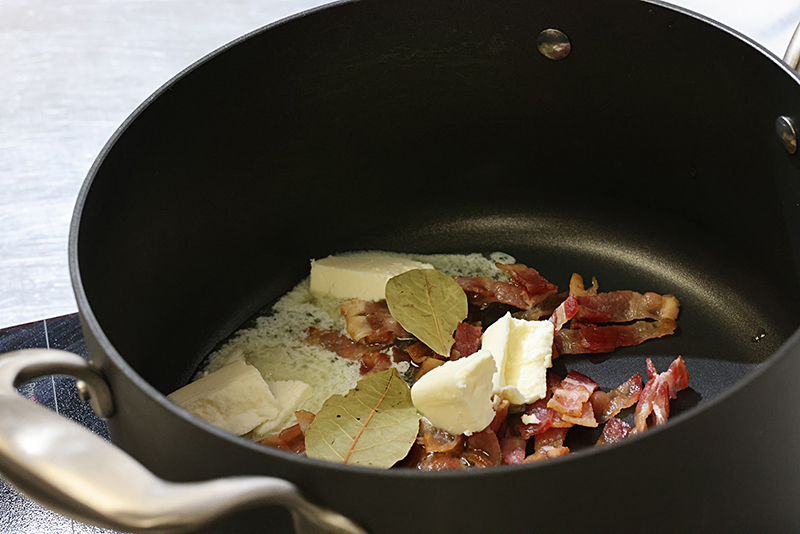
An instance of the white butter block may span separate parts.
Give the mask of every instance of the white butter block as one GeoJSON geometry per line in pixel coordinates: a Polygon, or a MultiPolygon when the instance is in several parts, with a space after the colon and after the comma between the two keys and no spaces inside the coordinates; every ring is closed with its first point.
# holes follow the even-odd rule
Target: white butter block
{"type": "Polygon", "coordinates": [[[493,383],[492,378],[496,371],[495,360],[487,350],[481,350],[465,358],[447,362],[423,375],[411,388],[412,401],[417,410],[435,426],[455,435],[478,432],[486,428],[492,421],[495,415],[493,399],[493,383]]]}
{"type": "Polygon", "coordinates": [[[170,394],[167,398],[191,413],[218,427],[238,435],[245,434],[265,421],[277,417],[281,411],[281,407],[260,373],[255,367],[238,360],[185,386],[170,394]]]}
{"type": "Polygon", "coordinates": [[[286,381],[267,381],[268,386],[281,407],[280,413],[274,418],[266,421],[254,429],[251,438],[255,440],[259,440],[271,435],[278,433],[292,422],[294,414],[307,399],[310,398],[313,392],[313,387],[306,383],[299,380],[288,380],[286,381]]]}
{"type": "Polygon", "coordinates": [[[495,393],[504,393],[506,398],[513,404],[524,404],[533,402],[546,396],[546,370],[552,366],[552,349],[554,334],[554,325],[548,321],[527,321],[514,318],[508,313],[484,331],[481,342],[482,348],[487,349],[495,358],[498,370],[494,378],[495,393]]]}
{"type": "Polygon", "coordinates": [[[415,269],[434,268],[429,264],[412,260],[398,254],[370,251],[329,257],[311,261],[310,289],[312,293],[344,299],[353,298],[369,301],[373,301],[385,299],[385,286],[389,279],[404,272],[415,269]]]}

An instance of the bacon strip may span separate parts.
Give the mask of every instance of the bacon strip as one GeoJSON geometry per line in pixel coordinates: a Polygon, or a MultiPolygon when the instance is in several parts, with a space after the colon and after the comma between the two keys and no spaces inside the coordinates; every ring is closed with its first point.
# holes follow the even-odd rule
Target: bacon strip
{"type": "Polygon", "coordinates": [[[554,343],[559,354],[603,353],[612,351],[619,347],[637,345],[646,340],[672,334],[677,327],[677,323],[672,319],[664,319],[653,322],[647,321],[638,321],[632,324],[622,325],[609,325],[601,326],[573,323],[571,329],[563,329],[556,333],[554,343]]]}
{"type": "Polygon", "coordinates": [[[654,425],[664,424],[669,416],[669,400],[676,398],[678,391],[688,387],[689,373],[681,356],[671,363],[667,371],[659,374],[648,357],[647,362],[647,368],[649,380],[641,392],[634,416],[636,432],[641,432],[647,429],[647,420],[651,413],[654,417],[654,425]]]}
{"type": "Polygon", "coordinates": [[[575,316],[578,311],[577,301],[573,295],[569,295],[567,299],[566,299],[558,306],[549,319],[549,321],[553,323],[555,328],[555,332],[557,332],[569,321],[575,316]]]}
{"type": "Polygon", "coordinates": [[[354,341],[369,344],[377,344],[386,345],[391,343],[396,338],[408,338],[412,337],[397,321],[390,313],[386,301],[366,301],[355,298],[344,301],[340,306],[340,311],[346,322],[346,330],[350,338],[354,341]]]}
{"type": "Polygon", "coordinates": [[[366,376],[391,368],[392,358],[388,355],[364,344],[354,342],[348,338],[336,332],[326,332],[311,326],[307,332],[305,342],[311,345],[318,346],[330,351],[345,359],[361,362],[360,374],[366,376]]]}
{"type": "Polygon", "coordinates": [[[680,304],[677,298],[672,295],[661,295],[650,292],[643,294],[637,292],[624,290],[576,297],[577,307],[577,312],[574,317],[576,321],[587,323],[625,322],[642,319],[660,320],[665,319],[676,320],[678,315],[680,304]]]}
{"type": "Polygon", "coordinates": [[[627,381],[615,389],[607,393],[596,391],[592,394],[591,401],[594,408],[596,419],[601,423],[609,420],[618,414],[621,410],[632,406],[639,400],[643,385],[642,376],[637,372],[627,381]],[[598,398],[602,399],[599,403],[598,398]]]}
{"type": "Polygon", "coordinates": [[[623,420],[613,417],[606,422],[601,435],[596,444],[600,445],[617,442],[627,437],[633,433],[631,427],[623,420]]]}
{"type": "Polygon", "coordinates": [[[584,405],[589,399],[592,393],[598,386],[598,384],[586,376],[573,370],[569,372],[559,386],[553,391],[552,398],[548,401],[547,406],[564,415],[580,418],[584,415],[584,405]]]}
{"type": "Polygon", "coordinates": [[[455,341],[450,352],[450,360],[456,360],[473,354],[480,349],[482,329],[480,326],[474,326],[467,323],[463,322],[458,324],[454,336],[455,341]]]}
{"type": "Polygon", "coordinates": [[[521,264],[504,264],[496,263],[497,268],[511,275],[511,282],[499,281],[486,277],[478,277],[470,278],[456,277],[455,279],[464,290],[468,297],[469,303],[483,308],[494,302],[505,303],[524,310],[531,309],[548,298],[556,294],[558,287],[549,282],[534,269],[521,264]]]}

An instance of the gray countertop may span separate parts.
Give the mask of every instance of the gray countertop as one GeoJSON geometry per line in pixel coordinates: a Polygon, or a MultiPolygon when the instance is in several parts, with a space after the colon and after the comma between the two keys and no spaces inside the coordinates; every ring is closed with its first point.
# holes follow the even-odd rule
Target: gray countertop
{"type": "MultiPolygon", "coordinates": [[[[139,103],[183,68],[234,38],[286,16],[327,2],[316,0],[86,0],[77,3],[59,0],[0,0],[0,201],[0,328],[70,313],[77,309],[70,283],[67,261],[67,239],[73,206],[86,173],[107,139],[139,103]]],[[[677,4],[724,23],[781,56],[800,17],[800,0],[681,0],[677,4]]]]}

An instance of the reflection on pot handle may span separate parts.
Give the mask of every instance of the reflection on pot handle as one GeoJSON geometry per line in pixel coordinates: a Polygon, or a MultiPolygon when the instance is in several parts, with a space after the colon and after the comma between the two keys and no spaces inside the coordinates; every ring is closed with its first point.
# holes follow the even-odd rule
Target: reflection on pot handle
{"type": "Polygon", "coordinates": [[[123,451],[81,426],[23,398],[15,389],[21,384],[39,376],[54,374],[72,375],[82,381],[95,411],[106,417],[113,413],[112,397],[104,379],[91,364],[79,356],[58,350],[32,349],[0,355],[0,475],[40,504],[72,518],[106,528],[130,532],[190,532],[210,521],[240,509],[273,504],[286,506],[291,511],[298,534],[366,534],[364,530],[342,515],[319,507],[305,500],[296,486],[282,479],[260,476],[239,476],[192,483],[176,483],[160,479],[123,451]]]}
{"type": "Polygon", "coordinates": [[[799,23],[788,45],[783,60],[788,66],[797,71],[800,65],[800,25],[799,23]]]}

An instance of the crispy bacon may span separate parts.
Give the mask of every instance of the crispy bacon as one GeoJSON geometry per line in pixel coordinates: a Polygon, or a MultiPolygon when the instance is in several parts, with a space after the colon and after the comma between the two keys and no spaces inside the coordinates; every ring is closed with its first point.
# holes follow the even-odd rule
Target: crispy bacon
{"type": "Polygon", "coordinates": [[[648,319],[659,320],[666,319],[675,320],[678,314],[680,303],[673,295],[661,295],[650,292],[643,294],[637,292],[624,290],[576,297],[577,307],[577,312],[574,317],[576,321],[588,323],[626,322],[641,319],[648,319]]]}
{"type": "Polygon", "coordinates": [[[466,322],[458,323],[454,336],[455,341],[450,352],[450,360],[456,360],[471,355],[480,349],[482,328],[479,326],[473,326],[466,322]]]}
{"type": "Polygon", "coordinates": [[[557,286],[549,282],[534,269],[522,264],[507,264],[495,263],[496,267],[502,271],[509,273],[516,284],[524,288],[532,295],[554,294],[557,290],[557,286]]]}
{"type": "Polygon", "coordinates": [[[445,362],[439,359],[431,357],[427,357],[420,363],[419,367],[415,372],[414,379],[418,380],[428,372],[439,366],[443,365],[445,362]]]}
{"type": "Polygon", "coordinates": [[[461,457],[467,461],[474,467],[486,467],[498,465],[502,464],[503,455],[497,435],[488,428],[480,432],[475,433],[467,437],[467,445],[461,457]]]}
{"type": "Polygon", "coordinates": [[[416,466],[417,469],[423,471],[432,471],[451,470],[464,469],[466,466],[459,457],[456,457],[441,453],[434,453],[424,457],[416,466]]]}
{"type": "Polygon", "coordinates": [[[311,345],[319,346],[334,353],[343,358],[361,362],[361,374],[365,376],[376,373],[391,367],[392,359],[389,355],[381,352],[374,347],[355,342],[336,332],[326,332],[311,326],[307,332],[305,342],[311,345]]]}
{"type": "Polygon", "coordinates": [[[637,345],[646,340],[672,334],[677,327],[677,323],[672,319],[664,319],[656,321],[638,321],[632,324],[599,326],[586,324],[575,324],[574,320],[570,329],[563,329],[556,333],[554,340],[557,352],[561,354],[577,354],[610,352],[619,347],[637,345]]]}
{"type": "Polygon", "coordinates": [[[568,428],[551,428],[544,433],[536,435],[534,439],[534,453],[525,458],[525,463],[558,457],[569,452],[569,448],[563,445],[568,428]]]}
{"type": "Polygon", "coordinates": [[[311,345],[318,346],[335,353],[339,356],[349,360],[359,361],[365,355],[369,354],[375,351],[375,347],[369,347],[365,345],[357,343],[342,335],[336,332],[324,331],[314,327],[310,327],[307,332],[305,342],[311,345]]]}
{"type": "Polygon", "coordinates": [[[502,464],[514,465],[523,463],[526,455],[526,440],[518,436],[508,436],[499,441],[502,454],[502,464]]]}
{"type": "Polygon", "coordinates": [[[312,412],[304,410],[299,410],[295,412],[295,416],[298,422],[299,426],[304,435],[315,418],[315,414],[312,412]]]}
{"type": "Polygon", "coordinates": [[[465,435],[454,435],[442,429],[437,428],[423,417],[420,421],[420,430],[416,441],[424,447],[427,454],[436,453],[442,453],[459,455],[463,450],[466,442],[465,435]]]}
{"type": "Polygon", "coordinates": [[[623,409],[633,406],[639,399],[642,389],[643,380],[640,374],[636,373],[627,381],[613,390],[607,393],[599,391],[595,391],[592,395],[591,401],[594,408],[596,418],[600,422],[604,422],[610,419],[616,415],[623,409]],[[602,402],[598,402],[598,397],[602,398],[602,402]]]}
{"type": "Polygon", "coordinates": [[[523,438],[527,439],[535,435],[542,433],[551,427],[556,417],[556,411],[547,407],[547,399],[540,399],[532,403],[527,405],[523,419],[520,425],[520,434],[523,438]],[[539,422],[534,422],[526,423],[525,420],[529,420],[531,416],[539,422]]]}
{"type": "Polygon", "coordinates": [[[569,295],[555,310],[548,320],[553,323],[555,328],[555,332],[557,332],[569,321],[575,316],[578,310],[577,301],[573,295],[569,295]]]}
{"type": "Polygon", "coordinates": [[[569,295],[566,291],[549,296],[530,309],[520,311],[512,314],[516,319],[530,320],[532,321],[550,317],[569,295]]]}
{"type": "Polygon", "coordinates": [[[346,330],[350,338],[354,341],[369,344],[377,344],[386,345],[392,343],[395,338],[410,338],[411,336],[397,321],[390,313],[385,300],[375,301],[366,301],[354,298],[345,301],[341,304],[340,311],[346,322],[346,330]]]}
{"type": "Polygon", "coordinates": [[[587,403],[592,393],[598,386],[598,384],[586,376],[573,370],[569,372],[562,382],[552,393],[552,398],[548,401],[547,406],[562,414],[575,418],[581,418],[585,412],[584,404],[587,403]]]}
{"type": "Polygon", "coordinates": [[[385,353],[376,351],[365,355],[361,358],[360,373],[363,376],[367,376],[384,371],[392,367],[392,358],[385,353]]]}
{"type": "Polygon", "coordinates": [[[641,392],[634,416],[636,432],[641,432],[647,429],[647,420],[651,413],[654,417],[654,425],[660,425],[666,422],[669,416],[669,400],[676,398],[678,391],[688,387],[689,373],[681,356],[671,363],[667,371],[659,374],[648,357],[647,362],[647,368],[649,380],[641,392]]]}
{"type": "Polygon", "coordinates": [[[472,278],[456,277],[455,279],[466,293],[469,304],[484,308],[492,303],[498,302],[506,304],[522,309],[527,309],[534,305],[528,293],[524,288],[509,282],[499,281],[486,277],[476,277],[472,278]]]}
{"type": "Polygon", "coordinates": [[[581,415],[576,417],[565,414],[559,414],[562,421],[571,425],[574,425],[594,428],[598,426],[598,423],[595,417],[593,407],[591,402],[587,400],[581,407],[581,415]]]}
{"type": "Polygon", "coordinates": [[[597,294],[599,288],[598,283],[596,278],[592,277],[592,285],[589,289],[585,289],[583,277],[574,272],[570,280],[570,287],[569,291],[570,295],[580,296],[593,295],[597,294]]]}
{"type": "Polygon", "coordinates": [[[496,263],[497,268],[508,273],[511,278],[511,282],[499,281],[486,277],[478,277],[470,278],[456,277],[455,279],[465,291],[471,304],[484,308],[489,304],[496,302],[508,304],[524,310],[531,309],[548,298],[556,294],[557,287],[545,279],[534,269],[521,264],[504,264],[496,263]]]}
{"type": "Polygon", "coordinates": [[[629,424],[623,420],[613,417],[612,416],[605,424],[601,435],[596,444],[600,445],[617,442],[629,436],[633,432],[629,424]]]}
{"type": "Polygon", "coordinates": [[[257,442],[261,444],[297,454],[305,452],[305,437],[302,429],[299,423],[283,430],[279,434],[267,437],[257,442]]]}

